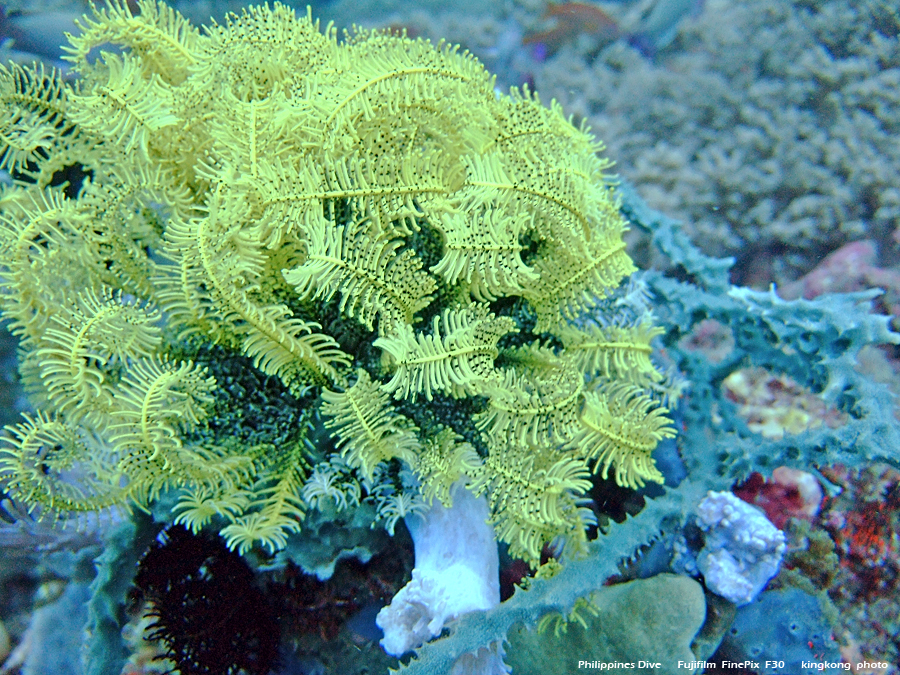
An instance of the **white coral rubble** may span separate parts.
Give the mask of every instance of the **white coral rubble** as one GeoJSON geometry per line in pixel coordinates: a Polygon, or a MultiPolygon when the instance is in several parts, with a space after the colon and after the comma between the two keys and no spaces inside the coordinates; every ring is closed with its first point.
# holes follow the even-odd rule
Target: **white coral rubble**
{"type": "Polygon", "coordinates": [[[747,604],[755,598],[779,569],[786,546],[784,534],[769,521],[761,510],[741,500],[729,492],[710,492],[697,508],[698,524],[706,532],[705,545],[697,558],[697,566],[704,576],[707,587],[712,591],[739,605],[747,604]]]}

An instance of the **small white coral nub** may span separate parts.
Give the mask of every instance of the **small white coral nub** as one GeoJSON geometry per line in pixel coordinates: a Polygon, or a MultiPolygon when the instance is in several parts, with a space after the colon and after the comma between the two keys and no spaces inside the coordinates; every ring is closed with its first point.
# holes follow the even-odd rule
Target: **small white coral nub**
{"type": "Polygon", "coordinates": [[[706,532],[705,545],[698,556],[697,565],[704,576],[707,587],[712,591],[738,605],[748,604],[760,593],[767,583],[778,571],[786,546],[784,534],[769,521],[761,510],[741,500],[729,492],[710,492],[697,508],[698,524],[706,532]]]}

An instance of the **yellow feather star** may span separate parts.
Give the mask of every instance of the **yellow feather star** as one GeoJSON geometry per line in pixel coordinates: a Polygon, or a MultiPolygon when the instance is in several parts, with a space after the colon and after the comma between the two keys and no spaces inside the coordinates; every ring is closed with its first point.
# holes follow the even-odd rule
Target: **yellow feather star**
{"type": "Polygon", "coordinates": [[[634,269],[622,238],[626,228],[599,141],[528,90],[497,94],[494,79],[470,53],[385,31],[358,30],[343,36],[280,3],[252,7],[202,31],[160,0],[109,0],[81,22],[66,51],[76,79],[40,67],[0,66],[0,168],[12,175],[14,187],[0,189],[0,310],[21,342],[20,372],[38,413],[22,421],[0,445],[0,473],[13,497],[53,516],[148,503],[166,490],[177,490],[176,519],[195,530],[215,525],[237,551],[282,549],[305,515],[307,438],[317,438],[368,491],[376,474],[392,481],[411,468],[422,485],[396,494],[389,523],[434,499],[449,502],[449,486],[463,478],[488,499],[497,536],[534,564],[549,541],[563,538],[573,553],[583,549],[592,513],[582,504],[594,471],[631,488],[662,479],[651,458],[657,443],[675,434],[653,391],[663,388],[650,356],[657,329],[630,316],[588,320],[634,269]],[[269,406],[291,413],[278,429],[253,417],[269,406]],[[86,177],[59,186],[57,177],[78,166],[86,177]],[[308,428],[314,418],[323,420],[326,438],[308,428]]]}

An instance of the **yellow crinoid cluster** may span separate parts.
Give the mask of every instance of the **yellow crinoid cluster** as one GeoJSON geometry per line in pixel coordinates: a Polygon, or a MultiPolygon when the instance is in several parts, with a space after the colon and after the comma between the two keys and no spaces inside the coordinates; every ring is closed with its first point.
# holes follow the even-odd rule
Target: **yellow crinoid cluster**
{"type": "Polygon", "coordinates": [[[599,143],[526,90],[500,95],[479,61],[455,48],[385,32],[358,31],[343,37],[282,5],[253,7],[201,32],[163,2],[112,0],[84,21],[67,50],[74,77],[36,67],[0,66],[0,165],[15,181],[0,194],[0,309],[22,342],[21,371],[38,412],[10,431],[0,447],[0,471],[7,491],[42,514],[62,515],[129,503],[144,506],[170,487],[179,489],[178,518],[196,529],[218,516],[230,546],[280,548],[303,516],[308,427],[324,429],[324,442],[366,479],[380,462],[404,463],[418,474],[423,496],[449,500],[449,484],[466,475],[473,491],[487,494],[498,535],[515,554],[536,562],[542,546],[558,536],[582,544],[591,513],[582,503],[592,470],[631,488],[662,479],[650,454],[673,430],[650,386],[661,378],[649,359],[655,328],[646,320],[581,321],[634,270],[621,238],[626,225],[618,210],[599,143]],[[196,344],[209,345],[283,388],[304,405],[291,442],[244,444],[207,432],[224,414],[216,401],[232,385],[216,379],[196,344]],[[464,404],[469,414],[444,414],[464,404]]]}

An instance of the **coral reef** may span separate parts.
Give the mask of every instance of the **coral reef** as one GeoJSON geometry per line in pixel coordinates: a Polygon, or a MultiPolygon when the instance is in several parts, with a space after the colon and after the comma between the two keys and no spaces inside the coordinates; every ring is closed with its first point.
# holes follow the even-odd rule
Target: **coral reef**
{"type": "Polygon", "coordinates": [[[845,420],[838,410],[828,407],[821,398],[816,396],[786,376],[773,374],[763,368],[748,368],[733,371],[723,382],[722,386],[728,398],[739,406],[738,413],[751,430],[771,438],[779,438],[786,434],[794,434],[824,425],[834,428],[839,427],[845,420]]]}
{"type": "Polygon", "coordinates": [[[720,654],[729,658],[733,663],[749,659],[760,663],[759,667],[752,669],[762,675],[776,675],[785,671],[805,675],[823,672],[832,675],[847,670],[840,662],[840,655],[817,598],[797,589],[788,589],[765,593],[739,613],[733,626],[723,642],[720,654]]]}
{"type": "MultiPolygon", "coordinates": [[[[0,308],[20,341],[20,372],[36,408],[2,440],[0,474],[9,495],[36,516],[62,525],[95,520],[94,514],[167,505],[177,527],[218,530],[233,555],[274,556],[300,530],[310,503],[342,509],[359,507],[361,485],[389,529],[436,499],[450,505],[450,485],[460,480],[485,501],[491,527],[478,546],[495,547],[497,539],[536,568],[546,544],[572,558],[584,554],[594,517],[585,497],[593,475],[631,489],[664,481],[651,456],[658,441],[675,436],[663,402],[670,392],[650,357],[657,330],[645,305],[616,293],[622,280],[635,271],[621,238],[626,226],[596,140],[525,89],[499,96],[481,63],[456,49],[386,32],[359,31],[344,38],[283,6],[251,8],[201,32],[164,3],[112,1],[82,20],[65,51],[78,82],[41,67],[0,66],[0,165],[15,181],[0,196],[0,308]],[[325,470],[349,473],[337,484],[325,470]],[[97,46],[121,47],[92,58],[97,46]]],[[[157,632],[181,667],[234,670],[265,665],[222,662],[209,667],[160,614],[157,632]]],[[[143,584],[157,611],[172,611],[160,589],[143,584]]]]}
{"type": "MultiPolygon", "coordinates": [[[[674,220],[648,207],[629,183],[615,184],[592,136],[524,88],[505,95],[473,56],[386,30],[339,34],[279,5],[230,16],[202,32],[162,3],[114,1],[85,21],[68,49],[70,77],[38,66],[0,69],[0,164],[9,175],[0,194],[0,308],[21,343],[19,369],[34,408],[0,443],[4,519],[19,519],[8,540],[22,541],[30,517],[44,528],[85,525],[104,542],[87,579],[63,572],[74,592],[89,582],[84,672],[119,675],[129,653],[121,633],[139,559],[148,573],[163,574],[156,535],[176,521],[216,551],[184,578],[230,589],[216,566],[226,560],[279,608],[284,670],[355,672],[392,667],[410,675],[505,669],[502,644],[514,636],[544,652],[597,616],[622,618],[606,653],[636,660],[634,632],[656,635],[677,622],[648,616],[646,629],[620,607],[629,590],[679,585],[692,620],[678,636],[678,657],[706,659],[735,621],[735,635],[716,658],[763,651],[772,659],[838,658],[831,628],[846,655],[892,656],[896,601],[880,597],[867,624],[860,599],[895,588],[895,480],[886,472],[864,501],[884,506],[879,516],[835,499],[836,485],[860,483],[852,473],[879,461],[899,466],[900,431],[886,388],[859,366],[879,345],[900,343],[870,290],[793,299],[730,285],[731,261],[700,253],[674,220]],[[754,601],[740,608],[716,594],[738,579],[667,577],[678,538],[703,538],[693,515],[705,498],[735,489],[780,520],[790,536],[786,570],[754,601]],[[444,611],[466,577],[441,579],[441,592],[415,594],[422,617],[441,618],[402,646],[415,652],[399,661],[379,648],[374,616],[409,581],[413,545],[422,570],[432,552],[485,561],[493,585],[498,544],[509,582],[503,599],[444,611]],[[479,540],[414,538],[461,504],[459,488],[483,507],[479,540]],[[794,477],[812,471],[828,494],[824,531],[794,477]],[[805,613],[779,640],[756,641],[771,612],[786,620],[791,605],[805,613]],[[641,257],[658,262],[657,271],[636,274],[622,237],[630,226],[641,257]],[[829,596],[848,616],[837,620],[827,605],[789,585],[829,596]]],[[[815,0],[777,6],[713,3],[650,62],[619,42],[602,51],[591,67],[565,43],[538,79],[566,64],[555,86],[576,86],[569,111],[595,118],[645,192],[681,215],[694,216],[708,251],[741,252],[739,278],[752,280],[749,255],[785,241],[776,271],[809,270],[811,257],[867,226],[883,248],[893,225],[889,171],[867,174],[894,146],[852,156],[829,133],[893,110],[874,87],[893,72],[890,8],[873,5],[871,15],[815,0]],[[727,30],[709,38],[710,11],[754,29],[750,62],[720,59],[733,80],[710,76],[678,52],[713,61],[734,47],[727,30]],[[834,106],[783,106],[785,73],[834,106]],[[827,156],[805,157],[800,137],[781,138],[784,125],[800,120],[796,128],[834,146],[827,156]],[[695,139],[660,171],[659,151],[679,142],[674,125],[686,118],[695,139]],[[858,67],[874,81],[871,96],[828,69],[858,67]],[[652,99],[624,87],[597,103],[595,93],[626,78],[652,99]],[[851,50],[811,62],[814,41],[851,50]],[[796,40],[786,62],[778,42],[812,31],[816,39],[796,40]],[[736,125],[728,153],[713,144],[736,125]],[[751,83],[743,100],[726,82],[751,83]],[[766,193],[771,179],[791,189],[766,193]]],[[[821,290],[850,256],[842,254],[808,284],[821,290]]],[[[858,250],[867,265],[854,290],[875,280],[878,261],[858,250]]],[[[472,40],[515,23],[508,8],[472,40]]],[[[853,142],[880,137],[871,124],[859,124],[853,142]]],[[[534,31],[544,3],[528,2],[534,31]]],[[[516,68],[500,48],[494,62],[516,68]]]]}
{"type": "Polygon", "coordinates": [[[689,662],[696,660],[690,644],[705,619],[706,604],[701,586],[696,582],[683,576],[664,574],[651,579],[637,580],[598,590],[592,596],[603,609],[593,616],[585,614],[580,623],[571,623],[562,634],[556,635],[528,631],[523,627],[516,627],[510,633],[507,661],[516,675],[567,675],[579,670],[578,661],[618,662],[634,664],[629,668],[610,668],[602,672],[671,675],[686,671],[677,665],[678,661],[689,662]]]}
{"type": "Polygon", "coordinates": [[[778,466],[772,473],[770,480],[764,479],[761,474],[755,472],[745,481],[733,489],[734,494],[746,502],[762,509],[770,521],[779,529],[783,529],[790,518],[812,521],[818,514],[823,500],[823,491],[815,476],[805,471],[778,466]]]}
{"type": "Polygon", "coordinates": [[[879,301],[879,311],[894,317],[895,325],[900,315],[900,270],[879,266],[877,246],[872,240],[862,240],[848,243],[829,255],[807,274],[795,281],[779,287],[778,291],[780,296],[788,299],[800,297],[810,299],[826,292],[853,292],[875,287],[883,289],[885,293],[879,301]]]}
{"type": "Polygon", "coordinates": [[[841,494],[828,501],[822,516],[823,526],[833,538],[839,562],[835,578],[829,589],[829,596],[841,613],[836,633],[844,639],[848,652],[856,654],[862,660],[898,663],[900,648],[897,637],[900,632],[900,611],[893,600],[900,589],[900,472],[895,468],[876,463],[861,470],[850,470],[845,466],[839,465],[823,471],[827,478],[843,488],[841,494]]]}
{"type": "Polygon", "coordinates": [[[758,284],[790,280],[810,270],[824,254],[860,237],[873,238],[895,259],[896,247],[890,238],[900,223],[900,148],[898,141],[900,58],[900,15],[893,3],[868,0],[847,3],[842,0],[767,1],[709,0],[700,16],[683,24],[672,48],[650,62],[622,40],[604,50],[592,62],[574,48],[563,48],[555,57],[533,71],[538,91],[558,99],[566,109],[602,131],[622,173],[637,185],[650,204],[683,221],[687,232],[709,254],[738,256],[737,281],[758,284]]]}

